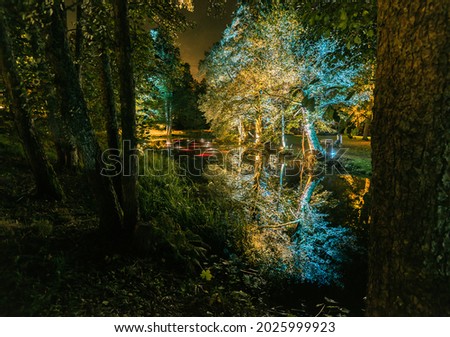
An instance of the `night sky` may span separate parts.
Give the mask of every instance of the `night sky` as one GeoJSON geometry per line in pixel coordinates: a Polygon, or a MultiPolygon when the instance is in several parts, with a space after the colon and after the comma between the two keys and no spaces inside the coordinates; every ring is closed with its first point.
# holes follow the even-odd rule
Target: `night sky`
{"type": "Polygon", "coordinates": [[[205,51],[208,51],[213,44],[221,39],[222,32],[231,21],[231,16],[236,7],[236,0],[228,0],[224,8],[224,12],[220,17],[208,16],[207,12],[208,0],[194,0],[194,12],[186,12],[188,19],[196,22],[195,28],[179,33],[179,37],[178,41],[181,53],[182,60],[190,64],[192,74],[196,77],[198,70],[198,64],[200,60],[204,58],[205,51]]]}
{"type": "MultiPolygon", "coordinates": [[[[219,16],[211,16],[207,14],[208,0],[194,0],[194,12],[190,12],[183,10],[189,20],[196,23],[194,28],[178,33],[179,37],[178,42],[181,54],[182,60],[190,64],[193,76],[197,78],[198,66],[199,61],[204,58],[205,51],[208,51],[213,44],[221,39],[222,32],[231,21],[232,14],[236,8],[237,0],[226,0],[223,13],[219,16]]],[[[74,28],[75,22],[75,11],[68,11],[68,22],[69,28],[74,28]]],[[[66,0],[66,6],[70,6],[74,0],[66,0]]]]}

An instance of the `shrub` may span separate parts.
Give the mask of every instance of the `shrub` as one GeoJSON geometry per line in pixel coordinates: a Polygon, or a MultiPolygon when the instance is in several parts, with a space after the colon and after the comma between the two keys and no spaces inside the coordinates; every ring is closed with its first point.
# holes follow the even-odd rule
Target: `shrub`
{"type": "Polygon", "coordinates": [[[171,255],[176,261],[184,261],[191,258],[195,260],[194,265],[205,255],[205,247],[212,253],[222,255],[237,248],[242,216],[227,193],[226,189],[204,180],[193,183],[189,177],[181,176],[179,169],[171,158],[160,155],[152,157],[152,164],[140,178],[140,197],[141,217],[147,226],[138,230],[138,236],[147,237],[147,240],[142,239],[139,245],[158,251],[167,258],[167,254],[171,255]]]}

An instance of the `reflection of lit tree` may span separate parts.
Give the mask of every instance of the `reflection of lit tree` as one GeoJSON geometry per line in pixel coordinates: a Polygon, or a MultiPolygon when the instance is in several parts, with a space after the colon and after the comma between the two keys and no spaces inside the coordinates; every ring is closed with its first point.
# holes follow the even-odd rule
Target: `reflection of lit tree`
{"type": "Polygon", "coordinates": [[[232,169],[224,170],[222,175],[209,176],[210,180],[219,179],[228,186],[234,198],[239,201],[247,212],[247,244],[246,251],[248,258],[266,272],[303,282],[311,282],[323,284],[341,284],[342,268],[348,257],[347,252],[353,248],[354,238],[349,229],[331,224],[327,221],[326,216],[319,211],[320,207],[329,202],[329,193],[317,191],[322,179],[307,172],[306,177],[300,181],[298,188],[283,186],[284,176],[290,163],[281,158],[266,158],[261,152],[254,149],[246,150],[241,148],[231,152],[232,169]]]}
{"type": "Polygon", "coordinates": [[[313,282],[321,284],[341,284],[341,271],[342,265],[347,259],[346,251],[353,246],[355,239],[351,234],[350,230],[341,226],[332,226],[326,219],[326,215],[319,212],[317,207],[317,203],[322,203],[327,200],[326,194],[320,193],[315,195],[316,200],[312,203],[313,194],[322,179],[309,176],[299,199],[299,203],[297,225],[290,248],[292,250],[293,262],[293,276],[304,281],[313,282]]]}

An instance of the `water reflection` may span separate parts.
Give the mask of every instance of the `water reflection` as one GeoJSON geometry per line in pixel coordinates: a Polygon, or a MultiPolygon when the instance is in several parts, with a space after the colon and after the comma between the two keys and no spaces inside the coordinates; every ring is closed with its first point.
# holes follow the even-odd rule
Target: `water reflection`
{"type": "Polygon", "coordinates": [[[345,175],[332,175],[328,162],[313,166],[305,154],[289,152],[279,153],[265,149],[246,148],[222,149],[212,151],[208,155],[208,149],[198,145],[189,147],[184,152],[180,148],[174,155],[178,158],[185,158],[184,163],[191,175],[199,175],[208,180],[219,179],[228,185],[232,197],[240,201],[248,213],[247,236],[247,256],[267,272],[300,281],[328,285],[342,285],[344,266],[351,262],[351,257],[358,248],[358,239],[363,231],[360,226],[368,221],[364,214],[364,207],[369,188],[369,180],[345,175]]]}

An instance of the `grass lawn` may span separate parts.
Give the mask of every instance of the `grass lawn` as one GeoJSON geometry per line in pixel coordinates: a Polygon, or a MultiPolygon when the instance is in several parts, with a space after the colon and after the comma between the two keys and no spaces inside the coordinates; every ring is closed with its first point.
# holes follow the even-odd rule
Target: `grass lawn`
{"type": "MultiPolygon", "coordinates": [[[[343,149],[347,149],[340,160],[340,161],[350,174],[359,176],[368,177],[370,176],[372,171],[371,162],[371,142],[362,140],[362,136],[355,136],[351,139],[344,135],[343,138],[343,144],[338,148],[343,149]]],[[[290,135],[286,135],[287,146],[291,145],[294,148],[301,148],[302,139],[300,135],[290,135]]],[[[337,140],[335,135],[323,135],[318,137],[322,144],[329,139],[333,141],[337,140]]],[[[306,142],[305,147],[309,146],[306,142]]]]}
{"type": "Polygon", "coordinates": [[[352,173],[356,175],[370,176],[372,171],[371,158],[371,142],[362,140],[362,136],[356,136],[352,139],[348,139],[345,135],[343,138],[343,144],[340,148],[348,149],[343,157],[343,161],[346,168],[352,173]]]}

